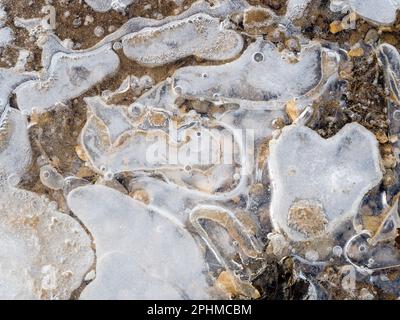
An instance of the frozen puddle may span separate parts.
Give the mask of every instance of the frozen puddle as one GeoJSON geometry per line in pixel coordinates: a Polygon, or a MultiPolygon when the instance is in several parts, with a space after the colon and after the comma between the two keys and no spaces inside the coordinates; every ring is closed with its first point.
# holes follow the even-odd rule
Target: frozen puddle
{"type": "Polygon", "coordinates": [[[151,67],[162,65],[193,55],[199,58],[210,60],[228,60],[233,58],[239,54],[243,46],[243,40],[239,34],[231,30],[224,30],[220,23],[220,20],[204,14],[197,14],[184,20],[171,22],[159,28],[146,28],[139,32],[126,36],[122,39],[122,43],[125,55],[129,58],[143,65],[151,67]]]}
{"type": "Polygon", "coordinates": [[[98,262],[96,279],[87,288],[83,293],[82,298],[87,299],[179,299],[185,298],[194,299],[205,299],[209,297],[208,288],[204,274],[206,269],[201,248],[182,224],[170,217],[146,207],[141,203],[112,189],[101,186],[89,186],[75,189],[68,195],[68,204],[72,210],[92,232],[96,240],[96,251],[98,262]],[[181,257],[185,257],[187,264],[182,264],[181,257]],[[95,212],[92,211],[93,205],[99,208],[95,212]],[[108,226],[104,228],[105,218],[108,226]],[[172,253],[170,247],[174,248],[172,253]]]}
{"type": "Polygon", "coordinates": [[[325,140],[316,133],[307,127],[295,125],[285,128],[279,138],[271,142],[270,147],[269,171],[272,179],[273,196],[271,206],[271,218],[275,228],[287,234],[289,238],[295,241],[302,241],[315,239],[329,233],[333,233],[339,224],[354,216],[358,210],[363,196],[371,189],[379,183],[382,178],[377,142],[372,134],[358,124],[351,124],[344,127],[335,137],[325,140]]]}
{"type": "Polygon", "coordinates": [[[105,46],[94,51],[86,53],[56,53],[52,58],[50,66],[43,76],[43,79],[39,80],[26,82],[19,86],[15,91],[17,98],[17,103],[20,109],[25,111],[30,112],[35,108],[40,112],[53,107],[58,103],[66,102],[82,94],[93,86],[118,70],[119,64],[119,57],[112,51],[111,46],[105,46]]]}
{"type": "Polygon", "coordinates": [[[397,11],[400,7],[400,1],[396,0],[381,0],[377,1],[371,0],[331,0],[331,10],[336,11],[342,11],[351,10],[355,12],[362,17],[376,24],[389,25],[394,23],[397,15],[397,11]]]}
{"type": "Polygon", "coordinates": [[[3,139],[2,150],[0,154],[0,187],[1,191],[0,202],[1,213],[0,218],[1,241],[0,260],[0,295],[1,299],[68,299],[74,290],[80,286],[85,275],[91,267],[94,261],[94,253],[91,247],[91,240],[80,224],[68,215],[62,213],[57,210],[57,203],[49,201],[46,197],[15,187],[31,160],[31,152],[28,137],[26,119],[18,110],[8,108],[2,121],[3,139]]]}
{"type": "Polygon", "coordinates": [[[67,4],[51,1],[42,7],[34,4],[19,6],[10,0],[0,1],[0,299],[260,299],[397,299],[400,295],[400,220],[399,216],[400,178],[400,56],[396,39],[399,0],[331,0],[325,4],[308,0],[268,1],[225,0],[184,1],[86,0],[67,4]],[[366,20],[362,28],[342,32],[344,22],[357,16],[366,20]],[[343,21],[330,21],[347,15],[343,21]]]}

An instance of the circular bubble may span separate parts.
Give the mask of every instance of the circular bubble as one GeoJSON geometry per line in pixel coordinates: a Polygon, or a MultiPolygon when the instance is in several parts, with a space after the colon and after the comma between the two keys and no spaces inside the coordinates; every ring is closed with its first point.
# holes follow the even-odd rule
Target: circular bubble
{"type": "Polygon", "coordinates": [[[334,246],[332,250],[333,254],[334,255],[338,257],[340,257],[342,255],[343,251],[342,247],[340,246],[334,246]]]}
{"type": "Polygon", "coordinates": [[[400,110],[397,110],[393,112],[393,119],[396,121],[400,121],[400,110]]]}
{"type": "Polygon", "coordinates": [[[258,62],[262,62],[264,60],[264,56],[261,52],[257,52],[255,53],[254,53],[253,57],[254,61],[258,62]]]}
{"type": "Polygon", "coordinates": [[[174,91],[179,95],[181,95],[183,91],[182,87],[178,86],[176,86],[175,88],[174,86],[174,91]]]}

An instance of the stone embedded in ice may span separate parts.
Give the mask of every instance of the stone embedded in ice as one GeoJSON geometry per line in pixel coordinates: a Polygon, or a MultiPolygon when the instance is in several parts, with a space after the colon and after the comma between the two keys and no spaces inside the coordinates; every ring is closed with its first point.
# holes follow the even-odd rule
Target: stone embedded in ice
{"type": "Polygon", "coordinates": [[[354,123],[346,125],[336,136],[326,140],[322,138],[314,131],[304,126],[294,125],[284,128],[279,138],[271,141],[270,146],[269,171],[272,182],[271,218],[275,229],[287,234],[289,238],[295,241],[300,241],[314,239],[327,234],[331,234],[339,224],[357,213],[362,199],[367,192],[379,183],[382,177],[378,144],[373,134],[359,124],[354,123]]]}
{"type": "Polygon", "coordinates": [[[178,220],[163,211],[157,211],[113,189],[98,185],[75,188],[68,196],[68,205],[71,209],[91,232],[96,242],[97,266],[96,279],[84,289],[81,296],[82,299],[155,299],[161,298],[184,299],[209,298],[210,295],[205,273],[207,271],[202,251],[192,236],[178,220]]]}
{"type": "Polygon", "coordinates": [[[397,11],[400,7],[400,0],[378,0],[380,1],[372,0],[331,0],[331,11],[340,11],[344,12],[350,10],[355,12],[362,17],[367,20],[375,24],[388,25],[392,24],[396,21],[397,11]]]}
{"type": "Polygon", "coordinates": [[[378,270],[393,268],[400,266],[400,251],[395,242],[396,237],[398,237],[400,228],[400,219],[398,211],[398,195],[394,201],[394,205],[384,212],[386,216],[383,220],[376,234],[371,236],[369,233],[365,232],[358,234],[349,240],[345,248],[345,252],[346,256],[352,264],[361,269],[378,270]]]}
{"type": "Polygon", "coordinates": [[[181,20],[168,23],[162,27],[146,28],[136,33],[124,37],[122,43],[125,55],[129,58],[143,65],[153,67],[167,64],[192,55],[208,60],[226,60],[231,59],[238,55],[242,49],[243,45],[243,39],[237,32],[230,30],[226,30],[220,25],[220,20],[205,14],[197,14],[186,19],[181,20]]]}
{"type": "Polygon", "coordinates": [[[15,90],[16,98],[19,109],[31,112],[34,107],[40,112],[44,111],[54,106],[58,103],[62,103],[79,96],[90,88],[115,72],[119,66],[119,58],[112,50],[110,44],[95,50],[83,53],[57,53],[53,56],[45,79],[25,82],[15,90]]]}
{"type": "Polygon", "coordinates": [[[180,96],[190,99],[202,99],[222,103],[236,103],[250,109],[255,109],[258,105],[276,101],[286,101],[306,94],[319,84],[323,77],[321,63],[322,48],[318,45],[312,45],[304,48],[298,59],[298,62],[289,62],[272,43],[258,40],[247,48],[240,58],[232,62],[219,66],[195,66],[178,69],[173,77],[173,87],[180,96]]]}

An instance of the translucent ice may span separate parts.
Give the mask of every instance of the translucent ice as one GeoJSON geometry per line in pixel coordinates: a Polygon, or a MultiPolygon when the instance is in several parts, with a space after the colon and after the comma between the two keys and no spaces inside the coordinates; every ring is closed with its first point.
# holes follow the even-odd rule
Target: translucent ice
{"type": "Polygon", "coordinates": [[[400,104],[400,54],[396,48],[389,44],[385,43],[380,45],[377,49],[377,56],[384,71],[387,85],[391,91],[395,100],[400,104]]]}
{"type": "Polygon", "coordinates": [[[297,18],[301,18],[305,10],[309,4],[310,4],[311,0],[288,0],[287,2],[286,17],[290,20],[296,19],[297,18]]]}
{"type": "Polygon", "coordinates": [[[183,225],[173,217],[163,212],[159,212],[115,190],[102,186],[97,185],[75,188],[68,196],[68,205],[73,211],[91,231],[96,241],[96,249],[98,265],[96,279],[82,292],[81,299],[155,299],[162,298],[181,299],[210,298],[209,288],[206,282],[206,267],[201,248],[183,225]]]}
{"type": "Polygon", "coordinates": [[[131,4],[135,2],[137,0],[85,0],[86,3],[94,10],[98,12],[106,12],[112,9],[118,10],[122,11],[123,10],[131,4]]]}
{"type": "Polygon", "coordinates": [[[21,114],[18,110],[12,109],[8,106],[3,113],[1,117],[0,138],[1,136],[0,169],[0,184],[5,184],[6,179],[11,178],[18,183],[20,178],[25,171],[31,160],[31,149],[28,135],[27,126],[28,125],[26,117],[21,114]]]}
{"type": "Polygon", "coordinates": [[[93,264],[94,256],[91,246],[91,240],[79,223],[69,216],[58,211],[56,203],[52,203],[44,196],[42,197],[34,193],[16,188],[21,177],[25,172],[31,160],[31,150],[28,134],[26,117],[19,111],[7,106],[1,118],[0,186],[0,240],[2,244],[0,250],[0,299],[68,299],[74,290],[80,286],[86,273],[93,264]]]}
{"type": "Polygon", "coordinates": [[[222,103],[236,103],[246,108],[254,109],[272,102],[283,102],[307,94],[323,80],[323,72],[321,64],[322,58],[322,48],[318,45],[311,45],[304,48],[297,61],[289,61],[287,56],[281,54],[272,43],[258,40],[247,48],[240,58],[232,62],[219,66],[203,66],[187,67],[177,70],[173,78],[173,86],[177,94],[185,98],[198,99],[222,103]]]}
{"type": "Polygon", "coordinates": [[[182,118],[182,123],[178,124],[172,121],[169,114],[163,110],[151,109],[138,110],[138,115],[133,107],[126,108],[114,105],[108,107],[98,96],[86,100],[90,107],[88,120],[81,134],[81,144],[87,155],[91,165],[99,172],[106,175],[124,172],[152,171],[162,173],[178,184],[203,192],[212,194],[229,192],[241,183],[240,174],[238,179],[234,179],[235,173],[239,173],[242,168],[244,152],[241,141],[236,138],[235,132],[221,122],[210,121],[201,123],[198,119],[187,116],[182,118]]]}
{"type": "Polygon", "coordinates": [[[13,42],[14,38],[14,34],[11,28],[6,27],[4,28],[0,28],[0,49],[4,48],[11,44],[13,42]]]}
{"type": "Polygon", "coordinates": [[[6,185],[1,185],[0,206],[1,210],[0,221],[0,237],[2,245],[0,251],[0,299],[68,299],[73,291],[81,285],[83,278],[93,264],[94,256],[91,246],[91,240],[79,223],[69,216],[58,211],[54,205],[45,198],[31,192],[10,188],[6,185]]]}
{"type": "Polygon", "coordinates": [[[231,59],[240,53],[243,46],[243,39],[239,34],[231,30],[226,30],[220,25],[220,20],[205,14],[197,14],[182,20],[167,23],[161,27],[146,28],[136,33],[126,36],[122,39],[122,43],[125,55],[129,58],[136,61],[140,64],[153,67],[165,64],[193,55],[208,60],[224,60],[231,59]]]}
{"type": "Polygon", "coordinates": [[[22,73],[14,68],[7,69],[5,68],[0,68],[0,114],[4,111],[9,102],[9,98],[14,89],[19,85],[24,82],[31,80],[36,79],[35,75],[31,73],[22,73]]]}
{"type": "Polygon", "coordinates": [[[195,2],[185,11],[178,15],[166,17],[160,20],[140,17],[134,17],[129,20],[119,29],[113,33],[105,37],[95,46],[96,48],[108,43],[119,40],[123,37],[140,31],[146,28],[158,28],[174,21],[182,20],[199,13],[211,16],[217,18],[225,19],[229,16],[240,12],[244,9],[249,7],[249,4],[244,0],[216,0],[211,4],[207,1],[200,0],[195,2]]]}
{"type": "Polygon", "coordinates": [[[343,12],[349,10],[349,9],[355,12],[362,17],[376,24],[389,25],[394,23],[397,15],[397,11],[400,7],[400,0],[378,0],[380,1],[372,0],[331,0],[331,11],[341,11],[343,12]]]}
{"type": "Polygon", "coordinates": [[[381,224],[376,233],[373,235],[366,231],[359,234],[350,239],[346,246],[345,251],[347,257],[353,265],[360,269],[379,270],[397,267],[400,266],[400,254],[399,249],[396,245],[395,240],[399,233],[400,223],[400,219],[398,211],[398,197],[396,197],[394,205],[383,213],[385,216],[381,224]]]}
{"type": "Polygon", "coordinates": [[[119,66],[119,57],[112,51],[111,45],[107,45],[98,49],[84,53],[68,53],[58,52],[52,58],[49,69],[41,80],[31,81],[26,82],[19,86],[15,91],[17,102],[19,109],[31,112],[34,107],[40,112],[50,108],[58,103],[62,103],[74,98],[85,92],[94,85],[115,72],[119,66]]]}
{"type": "Polygon", "coordinates": [[[382,176],[378,146],[376,139],[371,133],[359,124],[354,123],[346,125],[335,137],[325,140],[312,130],[304,126],[294,125],[284,128],[278,139],[271,141],[270,146],[269,171],[271,176],[273,193],[271,207],[271,219],[275,228],[287,234],[290,239],[297,241],[309,240],[333,233],[340,223],[353,216],[357,213],[362,199],[366,193],[380,182],[382,176]]]}

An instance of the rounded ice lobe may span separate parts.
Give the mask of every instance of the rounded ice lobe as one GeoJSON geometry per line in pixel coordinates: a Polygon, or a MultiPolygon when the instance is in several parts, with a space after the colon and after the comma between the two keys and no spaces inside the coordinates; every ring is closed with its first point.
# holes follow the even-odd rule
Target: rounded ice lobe
{"type": "Polygon", "coordinates": [[[378,144],[374,136],[366,129],[358,124],[354,123],[346,125],[336,136],[326,140],[322,138],[314,131],[304,126],[294,125],[284,128],[281,135],[277,139],[270,142],[270,157],[268,162],[272,183],[271,219],[275,229],[284,232],[294,241],[310,240],[327,233],[331,235],[340,224],[357,213],[362,199],[366,193],[380,182],[382,177],[378,144]]]}
{"type": "Polygon", "coordinates": [[[204,273],[206,269],[201,249],[194,239],[179,221],[170,216],[166,216],[164,212],[159,212],[113,189],[98,185],[75,188],[68,196],[68,206],[91,231],[96,241],[96,251],[98,262],[96,279],[84,290],[81,297],[85,299],[153,299],[170,297],[175,299],[192,298],[209,298],[208,287],[204,273]]]}
{"type": "Polygon", "coordinates": [[[199,13],[188,18],[168,23],[160,27],[146,28],[136,33],[125,36],[122,40],[123,49],[126,56],[142,65],[153,67],[164,65],[192,55],[201,58],[208,60],[226,60],[231,59],[239,54],[243,46],[243,39],[237,32],[221,28],[219,19],[208,15],[199,13]]]}

